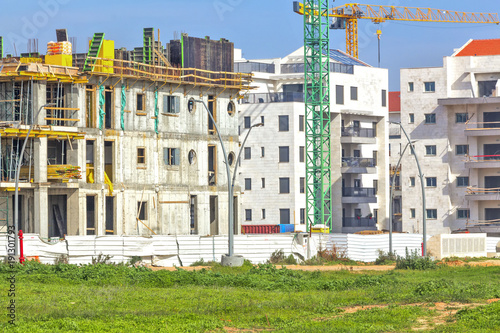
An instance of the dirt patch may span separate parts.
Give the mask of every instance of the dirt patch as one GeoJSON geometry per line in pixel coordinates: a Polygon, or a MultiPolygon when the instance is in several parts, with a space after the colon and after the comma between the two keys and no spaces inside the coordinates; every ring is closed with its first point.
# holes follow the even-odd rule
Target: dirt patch
{"type": "MultiPolygon", "coordinates": [[[[473,308],[499,301],[500,299],[489,299],[484,303],[459,303],[455,302],[447,303],[440,302],[434,303],[414,303],[402,305],[400,306],[410,307],[414,306],[423,307],[436,312],[436,316],[418,318],[417,322],[419,323],[411,330],[418,331],[431,329],[437,326],[452,322],[453,316],[460,310],[467,308],[473,308]]],[[[365,305],[361,306],[357,306],[338,308],[342,312],[333,316],[315,318],[314,321],[326,321],[341,317],[345,314],[369,310],[375,308],[386,308],[390,305],[365,305]]]]}

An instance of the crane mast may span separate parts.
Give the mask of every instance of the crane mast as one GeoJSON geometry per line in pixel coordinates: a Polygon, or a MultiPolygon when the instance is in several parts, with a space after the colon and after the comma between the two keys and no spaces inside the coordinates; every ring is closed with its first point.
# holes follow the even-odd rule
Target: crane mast
{"type": "Polygon", "coordinates": [[[304,86],[305,96],[306,142],[306,198],[307,226],[308,230],[312,225],[325,224],[332,229],[331,171],[330,162],[331,153],[330,148],[331,143],[330,136],[330,88],[329,75],[330,71],[329,42],[329,19],[328,15],[329,5],[329,0],[304,0],[303,6],[304,10],[304,56],[305,78],[304,86]]]}

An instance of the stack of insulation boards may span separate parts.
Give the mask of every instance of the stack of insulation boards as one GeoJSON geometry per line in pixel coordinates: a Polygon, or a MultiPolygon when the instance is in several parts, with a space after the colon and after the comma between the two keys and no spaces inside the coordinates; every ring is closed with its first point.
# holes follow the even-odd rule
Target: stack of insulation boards
{"type": "MultiPolygon", "coordinates": [[[[81,179],[81,172],[79,166],[65,165],[47,165],[47,179],[52,180],[65,182],[71,179],[81,179]]],[[[34,178],[34,167],[31,168],[31,175],[29,172],[29,166],[22,166],[20,172],[20,179],[28,179],[28,177],[34,178]]]]}
{"type": "Polygon", "coordinates": [[[49,65],[54,65],[70,67],[72,66],[72,44],[67,41],[63,41],[59,42],[49,42],[47,45],[47,54],[45,57],[45,63],[49,65]]]}

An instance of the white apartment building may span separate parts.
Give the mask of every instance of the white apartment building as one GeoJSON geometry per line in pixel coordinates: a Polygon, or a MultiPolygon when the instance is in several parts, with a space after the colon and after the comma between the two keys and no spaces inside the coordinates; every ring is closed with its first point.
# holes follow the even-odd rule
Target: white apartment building
{"type": "MultiPolygon", "coordinates": [[[[500,105],[499,88],[500,70],[500,39],[493,40],[470,40],[452,55],[444,58],[443,67],[435,68],[401,69],[401,123],[414,141],[417,156],[422,167],[425,188],[427,229],[428,234],[448,233],[467,228],[470,231],[495,233],[500,217],[500,198],[498,189],[500,188],[500,105]]],[[[421,201],[421,191],[415,159],[407,154],[403,159],[401,178],[403,198],[403,216],[401,228],[405,232],[421,232],[423,215],[421,201]]]]}
{"type": "MultiPolygon", "coordinates": [[[[305,149],[304,58],[303,47],[282,58],[253,60],[238,59],[238,54],[235,55],[235,71],[254,73],[253,84],[258,88],[243,97],[239,104],[240,141],[244,140],[250,126],[262,122],[264,126],[253,131],[249,136],[244,149],[239,177],[242,188],[240,212],[241,224],[295,224],[295,230],[305,230],[306,216],[305,149]]],[[[332,222],[332,232],[352,232],[387,228],[388,204],[388,165],[387,100],[388,74],[386,69],[374,68],[337,50],[331,50],[330,80],[331,90],[331,168],[333,217],[332,222]]]]}

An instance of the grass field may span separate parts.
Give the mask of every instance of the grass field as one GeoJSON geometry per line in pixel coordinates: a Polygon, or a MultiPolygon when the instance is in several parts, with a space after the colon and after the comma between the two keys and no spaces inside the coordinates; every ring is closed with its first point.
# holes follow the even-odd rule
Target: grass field
{"type": "MultiPolygon", "coordinates": [[[[357,273],[349,271],[321,272],[294,271],[269,265],[254,267],[248,264],[240,268],[214,267],[210,270],[186,271],[152,271],[148,269],[97,264],[79,267],[65,264],[50,266],[30,262],[23,267],[16,267],[16,327],[11,327],[3,313],[0,330],[18,332],[280,332],[406,332],[413,330],[439,332],[500,332],[500,303],[492,300],[500,297],[500,267],[443,267],[425,271],[402,270],[357,273]]],[[[6,315],[9,269],[8,265],[0,265],[3,310],[6,315]]]]}

